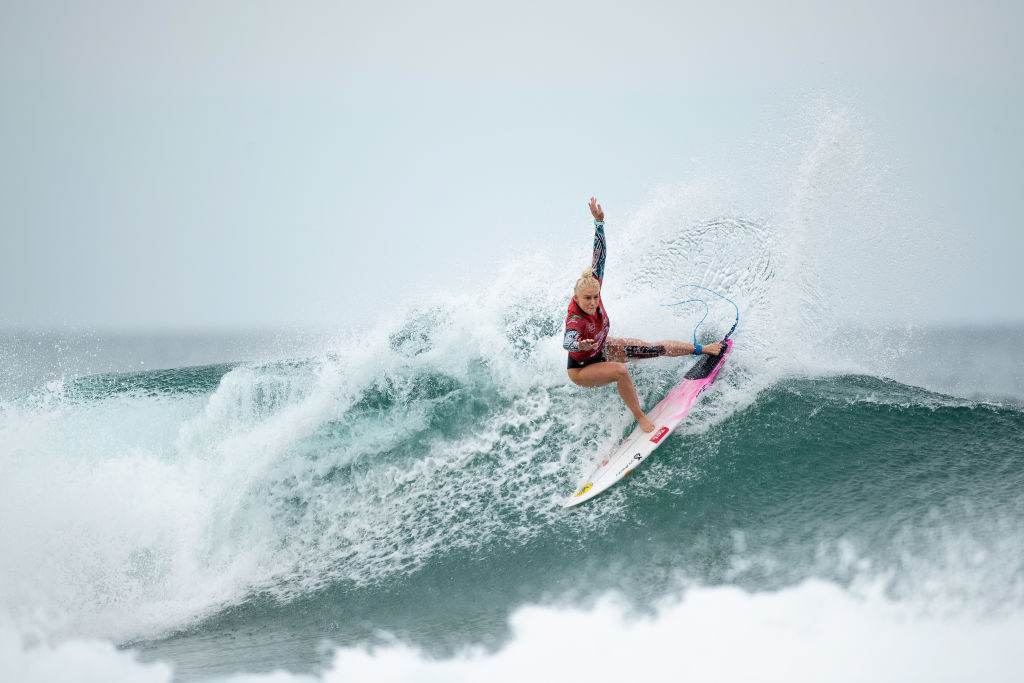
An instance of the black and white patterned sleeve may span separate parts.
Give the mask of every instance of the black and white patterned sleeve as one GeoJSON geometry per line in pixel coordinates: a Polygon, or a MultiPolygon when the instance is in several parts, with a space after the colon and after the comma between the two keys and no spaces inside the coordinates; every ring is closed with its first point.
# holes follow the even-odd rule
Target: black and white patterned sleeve
{"type": "Polygon", "coordinates": [[[579,345],[579,338],[580,334],[578,330],[574,329],[567,329],[563,341],[563,348],[570,352],[577,352],[580,350],[579,345]]]}
{"type": "Polygon", "coordinates": [[[603,283],[604,277],[604,272],[607,248],[604,231],[604,225],[603,221],[595,220],[595,231],[593,247],[593,251],[592,270],[595,277],[603,283]]]}

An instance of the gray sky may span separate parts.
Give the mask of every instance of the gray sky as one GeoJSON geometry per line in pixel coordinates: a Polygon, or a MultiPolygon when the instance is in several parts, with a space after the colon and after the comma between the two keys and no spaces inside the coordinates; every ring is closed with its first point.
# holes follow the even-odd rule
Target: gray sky
{"type": "Polygon", "coordinates": [[[445,288],[510,248],[543,243],[586,222],[585,199],[598,192],[612,217],[638,210],[656,187],[715,175],[749,188],[753,209],[769,175],[793,171],[752,164],[760,149],[783,148],[807,125],[808,110],[822,100],[850,110],[899,197],[900,210],[884,214],[895,232],[913,223],[924,264],[901,282],[895,266],[885,279],[912,290],[914,307],[925,322],[1024,320],[1020,259],[1024,252],[1024,43],[1019,37],[1024,8],[1020,2],[695,3],[659,2],[224,3],[8,2],[0,13],[0,326],[128,328],[339,324],[365,316],[374,301],[399,298],[412,286],[445,288]]]}

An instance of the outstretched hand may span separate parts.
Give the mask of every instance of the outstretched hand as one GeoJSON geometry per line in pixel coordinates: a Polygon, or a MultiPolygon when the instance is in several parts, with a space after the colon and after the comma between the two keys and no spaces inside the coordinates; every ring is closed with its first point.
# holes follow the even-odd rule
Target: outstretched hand
{"type": "Polygon", "coordinates": [[[603,209],[597,201],[596,197],[591,197],[589,201],[589,207],[593,217],[597,221],[604,221],[604,216],[603,209]]]}

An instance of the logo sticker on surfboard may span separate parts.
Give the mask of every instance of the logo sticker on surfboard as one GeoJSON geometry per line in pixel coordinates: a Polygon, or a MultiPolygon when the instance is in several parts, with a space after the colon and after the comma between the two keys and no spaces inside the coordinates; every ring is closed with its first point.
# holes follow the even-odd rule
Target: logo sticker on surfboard
{"type": "Polygon", "coordinates": [[[650,442],[655,444],[659,443],[662,438],[669,432],[669,428],[663,425],[649,440],[650,442]]]}
{"type": "Polygon", "coordinates": [[[574,497],[579,497],[583,495],[587,492],[592,488],[593,484],[592,482],[586,482],[574,495],[574,497]]]}

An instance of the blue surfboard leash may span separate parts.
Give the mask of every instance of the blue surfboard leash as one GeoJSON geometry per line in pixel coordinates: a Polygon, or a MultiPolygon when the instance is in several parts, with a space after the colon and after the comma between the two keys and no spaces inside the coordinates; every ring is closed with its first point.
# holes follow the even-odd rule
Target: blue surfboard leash
{"type": "MultiPolygon", "coordinates": [[[[696,284],[685,284],[680,287],[689,287],[699,289],[707,292],[730,303],[734,307],[735,313],[735,320],[729,331],[722,339],[723,342],[729,339],[736,329],[740,320],[739,307],[733,300],[712,289],[696,284]]],[[[709,314],[709,306],[706,300],[700,299],[693,298],[662,305],[667,307],[680,305],[688,303],[697,302],[702,303],[705,309],[704,314],[700,321],[694,327],[692,336],[694,346],[698,348],[697,337],[697,333],[700,327],[705,321],[709,314]]]]}

